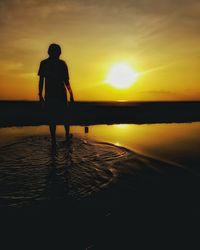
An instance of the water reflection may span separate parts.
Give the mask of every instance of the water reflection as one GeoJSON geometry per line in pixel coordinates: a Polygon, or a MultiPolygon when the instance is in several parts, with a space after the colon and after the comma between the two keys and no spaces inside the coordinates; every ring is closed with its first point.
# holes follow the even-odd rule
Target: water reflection
{"type": "Polygon", "coordinates": [[[72,155],[73,152],[72,147],[72,142],[71,140],[69,141],[64,141],[62,146],[66,149],[62,151],[62,155],[60,155],[60,153],[56,145],[52,145],[50,152],[49,174],[47,178],[47,184],[46,188],[48,192],[48,196],[50,200],[54,202],[55,200],[60,199],[66,198],[69,192],[69,179],[70,177],[69,168],[73,166],[72,155]]]}
{"type": "Polygon", "coordinates": [[[110,142],[114,144],[119,146],[123,146],[132,150],[139,153],[170,162],[172,162],[186,166],[189,166],[197,168],[200,163],[199,147],[200,149],[200,125],[199,121],[194,123],[176,124],[159,124],[137,125],[131,124],[107,125],[91,126],[89,134],[84,136],[94,140],[110,142]]]}
{"type": "MultiPolygon", "coordinates": [[[[194,122],[196,123],[170,124],[163,124],[133,125],[135,124],[102,125],[90,126],[89,129],[79,126],[72,126],[70,131],[74,134],[87,139],[112,143],[118,146],[124,146],[136,152],[167,161],[196,168],[200,163],[199,149],[200,147],[200,122],[194,122]]],[[[1,137],[0,145],[16,142],[19,138],[25,138],[28,136],[36,136],[45,135],[49,136],[48,126],[37,126],[35,127],[9,128],[4,128],[0,129],[0,139],[1,137]]],[[[57,133],[58,137],[64,137],[64,131],[62,126],[58,126],[57,133]]]]}

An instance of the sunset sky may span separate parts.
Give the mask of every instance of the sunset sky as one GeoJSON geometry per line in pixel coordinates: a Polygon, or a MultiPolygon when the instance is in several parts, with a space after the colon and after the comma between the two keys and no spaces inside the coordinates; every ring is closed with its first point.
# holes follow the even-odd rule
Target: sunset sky
{"type": "Polygon", "coordinates": [[[38,99],[38,78],[37,73],[40,61],[47,57],[47,50],[50,43],[59,43],[62,48],[61,58],[67,62],[69,68],[71,83],[74,93],[75,100],[94,100],[101,101],[127,100],[131,101],[140,100],[200,100],[200,0],[83,0],[59,0],[55,1],[47,0],[0,0],[0,9],[0,99],[34,100],[38,99]],[[125,89],[118,89],[106,83],[105,80],[112,66],[118,63],[127,63],[139,76],[137,80],[131,87],[125,89]]]}

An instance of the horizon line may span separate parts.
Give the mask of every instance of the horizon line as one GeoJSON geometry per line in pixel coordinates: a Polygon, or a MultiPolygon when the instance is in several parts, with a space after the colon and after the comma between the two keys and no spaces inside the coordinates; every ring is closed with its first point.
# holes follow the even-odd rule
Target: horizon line
{"type": "MultiPolygon", "coordinates": [[[[97,102],[101,103],[110,102],[122,103],[139,102],[200,102],[200,99],[196,99],[192,100],[193,99],[189,99],[187,100],[79,100],[75,101],[75,103],[82,102],[97,102]]],[[[0,102],[39,102],[39,100],[29,99],[0,99],[0,102]]]]}

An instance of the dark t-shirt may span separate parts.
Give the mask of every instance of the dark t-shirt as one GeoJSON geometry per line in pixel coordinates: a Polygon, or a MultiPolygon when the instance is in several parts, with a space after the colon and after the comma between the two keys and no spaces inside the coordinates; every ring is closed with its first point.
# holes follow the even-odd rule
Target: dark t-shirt
{"type": "Polygon", "coordinates": [[[64,60],[48,58],[42,61],[41,61],[38,73],[38,75],[45,78],[45,98],[46,100],[53,99],[65,100],[67,99],[66,94],[65,82],[67,84],[69,80],[69,76],[67,64],[63,61],[64,60]]]}

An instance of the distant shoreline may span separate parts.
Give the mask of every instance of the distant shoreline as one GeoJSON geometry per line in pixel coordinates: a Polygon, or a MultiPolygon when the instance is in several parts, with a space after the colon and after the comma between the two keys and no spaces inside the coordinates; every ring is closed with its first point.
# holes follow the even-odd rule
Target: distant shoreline
{"type": "MultiPolygon", "coordinates": [[[[84,102],[80,101],[68,106],[68,112],[64,115],[60,116],[56,118],[56,123],[59,124],[69,123],[71,125],[84,125],[107,124],[125,123],[130,124],[130,123],[137,124],[166,123],[172,123],[191,122],[200,121],[200,101],[161,101],[157,102],[153,101],[135,102],[125,102],[121,101],[115,102],[84,102]]],[[[38,101],[0,101],[0,127],[14,126],[43,125],[48,124],[48,120],[45,112],[38,101]]]]}
{"type": "MultiPolygon", "coordinates": [[[[154,101],[150,100],[142,101],[128,101],[124,100],[112,101],[83,101],[79,100],[81,101],[76,101],[76,103],[81,104],[103,104],[101,105],[110,104],[110,105],[117,104],[123,104],[128,105],[132,104],[145,103],[200,103],[200,100],[170,100],[154,101]]],[[[38,100],[24,100],[26,99],[18,100],[8,100],[0,99],[0,104],[3,103],[37,103],[40,101],[38,100]]]]}

